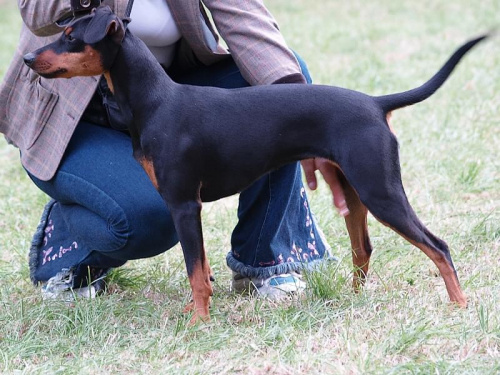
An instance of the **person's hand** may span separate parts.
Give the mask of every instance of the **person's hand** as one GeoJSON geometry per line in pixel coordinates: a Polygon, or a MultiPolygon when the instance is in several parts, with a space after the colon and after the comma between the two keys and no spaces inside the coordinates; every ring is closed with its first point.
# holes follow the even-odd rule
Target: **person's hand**
{"type": "Polygon", "coordinates": [[[328,160],[320,158],[301,160],[302,167],[304,171],[308,187],[312,190],[316,190],[317,186],[317,181],[315,171],[319,170],[331,190],[333,196],[334,204],[341,216],[346,216],[350,213],[346,203],[344,191],[343,190],[338,177],[338,170],[336,166],[328,160]]]}

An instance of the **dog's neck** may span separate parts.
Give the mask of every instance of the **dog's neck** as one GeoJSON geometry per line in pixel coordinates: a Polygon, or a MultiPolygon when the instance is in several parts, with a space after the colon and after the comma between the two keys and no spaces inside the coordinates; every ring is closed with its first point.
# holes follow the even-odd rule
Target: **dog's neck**
{"type": "Polygon", "coordinates": [[[173,94],[176,84],[171,80],[144,43],[127,30],[119,50],[109,71],[105,72],[104,76],[122,111],[127,112],[135,118],[141,118],[143,113],[150,113],[155,110],[156,102],[154,99],[136,101],[137,95],[146,95],[151,92],[161,92],[165,95],[173,94]],[[140,105],[136,104],[140,101],[140,105]]]}

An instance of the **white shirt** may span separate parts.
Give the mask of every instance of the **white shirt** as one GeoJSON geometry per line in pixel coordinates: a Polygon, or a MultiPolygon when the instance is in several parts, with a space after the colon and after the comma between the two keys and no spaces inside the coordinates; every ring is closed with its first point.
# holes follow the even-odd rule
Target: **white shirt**
{"type": "Polygon", "coordinates": [[[176,25],[166,0],[135,0],[131,12],[131,16],[132,21],[128,26],[132,33],[143,41],[157,59],[164,67],[168,67],[171,63],[173,59],[175,50],[175,43],[182,37],[176,25]]]}

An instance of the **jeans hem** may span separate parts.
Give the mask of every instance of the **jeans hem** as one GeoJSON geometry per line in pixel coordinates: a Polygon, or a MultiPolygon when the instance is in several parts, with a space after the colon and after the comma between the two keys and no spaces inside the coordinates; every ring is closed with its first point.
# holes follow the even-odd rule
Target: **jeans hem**
{"type": "Polygon", "coordinates": [[[328,261],[338,261],[337,257],[328,255],[327,251],[324,258],[314,259],[307,262],[287,262],[272,266],[262,267],[253,267],[245,264],[238,260],[233,256],[232,252],[228,252],[226,259],[227,266],[233,271],[245,277],[254,278],[268,278],[280,274],[305,270],[313,270],[321,263],[328,261]]]}
{"type": "Polygon", "coordinates": [[[28,257],[29,270],[30,274],[30,278],[33,284],[37,285],[39,281],[35,279],[35,274],[37,269],[39,265],[39,255],[40,249],[43,243],[47,221],[51,210],[56,201],[52,198],[45,206],[38,226],[32,239],[28,257]]]}

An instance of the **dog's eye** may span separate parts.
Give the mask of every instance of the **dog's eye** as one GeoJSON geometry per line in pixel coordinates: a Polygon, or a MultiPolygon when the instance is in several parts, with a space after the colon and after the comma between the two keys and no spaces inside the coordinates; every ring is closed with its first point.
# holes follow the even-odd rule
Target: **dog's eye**
{"type": "Polygon", "coordinates": [[[70,34],[69,33],[66,37],[66,39],[70,42],[74,41],[76,39],[70,34]]]}

